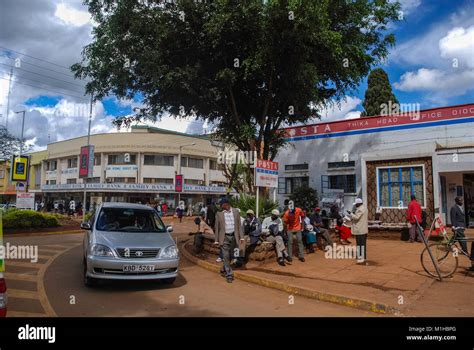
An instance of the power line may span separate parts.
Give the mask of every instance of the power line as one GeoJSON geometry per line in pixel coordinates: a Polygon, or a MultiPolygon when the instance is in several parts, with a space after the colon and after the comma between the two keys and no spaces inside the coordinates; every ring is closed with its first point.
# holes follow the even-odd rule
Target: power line
{"type": "Polygon", "coordinates": [[[84,88],[84,86],[79,84],[77,84],[64,80],[52,77],[39,73],[34,72],[32,71],[26,70],[22,68],[18,67],[16,67],[3,63],[0,62],[0,65],[2,65],[6,66],[10,68],[13,68],[21,70],[25,72],[37,75],[62,82],[77,86],[83,88],[84,88]]]}
{"type": "Polygon", "coordinates": [[[3,49],[7,51],[16,53],[23,56],[31,58],[37,60],[54,65],[69,70],[69,67],[63,66],[53,62],[40,58],[36,57],[11,49],[1,46],[0,45],[0,49],[3,49]]]}
{"type": "MultiPolygon", "coordinates": [[[[89,99],[82,97],[77,96],[75,95],[67,94],[62,92],[56,91],[50,89],[46,89],[46,88],[33,85],[16,81],[16,83],[32,87],[51,92],[62,95],[73,97],[84,100],[89,101],[89,99]]],[[[6,80],[10,80],[7,78],[0,77],[0,79],[6,80]]]]}
{"type": "MultiPolygon", "coordinates": [[[[79,91],[68,88],[66,88],[56,85],[54,85],[50,83],[46,83],[40,80],[33,79],[24,77],[24,76],[15,75],[16,78],[30,81],[38,83],[52,87],[62,89],[68,91],[79,93],[82,93],[82,91],[79,91]]],[[[1,69],[0,68],[0,72],[7,73],[9,72],[7,72],[1,69]]]]}
{"type": "MultiPolygon", "coordinates": [[[[71,78],[75,78],[73,74],[61,72],[56,70],[45,67],[35,64],[23,60],[22,59],[21,64],[25,64],[40,68],[41,69],[42,69],[57,73],[58,74],[64,75],[71,78]]],[[[7,56],[2,56],[5,57],[7,59],[11,60],[15,60],[14,59],[7,56]]]]}

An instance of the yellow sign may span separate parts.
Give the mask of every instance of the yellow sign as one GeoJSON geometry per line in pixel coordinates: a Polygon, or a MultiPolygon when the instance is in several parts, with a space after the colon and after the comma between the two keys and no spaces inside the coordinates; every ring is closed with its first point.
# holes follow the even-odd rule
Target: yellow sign
{"type": "Polygon", "coordinates": [[[14,156],[12,162],[11,182],[12,181],[27,181],[28,179],[29,165],[29,157],[25,156],[14,156]]]}

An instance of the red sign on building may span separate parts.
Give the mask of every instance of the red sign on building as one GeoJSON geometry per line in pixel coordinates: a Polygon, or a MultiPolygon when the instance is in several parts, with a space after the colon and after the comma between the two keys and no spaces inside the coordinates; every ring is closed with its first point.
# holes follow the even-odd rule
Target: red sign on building
{"type": "Polygon", "coordinates": [[[178,192],[182,192],[183,190],[183,175],[175,175],[175,191],[178,192]]]}
{"type": "Polygon", "coordinates": [[[79,176],[81,178],[93,177],[94,153],[94,146],[90,145],[91,146],[85,146],[81,147],[80,153],[79,176]]]}

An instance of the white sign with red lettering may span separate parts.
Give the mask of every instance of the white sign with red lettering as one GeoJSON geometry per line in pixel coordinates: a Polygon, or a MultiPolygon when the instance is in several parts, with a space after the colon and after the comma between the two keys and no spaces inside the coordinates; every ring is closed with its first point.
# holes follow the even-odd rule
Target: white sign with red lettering
{"type": "Polygon", "coordinates": [[[255,186],[260,187],[269,187],[274,188],[278,187],[278,162],[268,161],[270,160],[264,160],[258,159],[256,164],[255,171],[255,186]]]}
{"type": "Polygon", "coordinates": [[[27,193],[17,193],[16,203],[16,207],[19,209],[29,209],[34,210],[35,204],[35,194],[26,192],[27,193]]]}

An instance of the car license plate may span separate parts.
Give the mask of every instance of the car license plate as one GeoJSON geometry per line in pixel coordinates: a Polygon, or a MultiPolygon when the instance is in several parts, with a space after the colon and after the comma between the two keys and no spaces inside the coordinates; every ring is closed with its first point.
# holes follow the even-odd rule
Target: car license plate
{"type": "Polygon", "coordinates": [[[155,266],[153,265],[123,265],[123,272],[153,272],[155,268],[155,266]]]}

